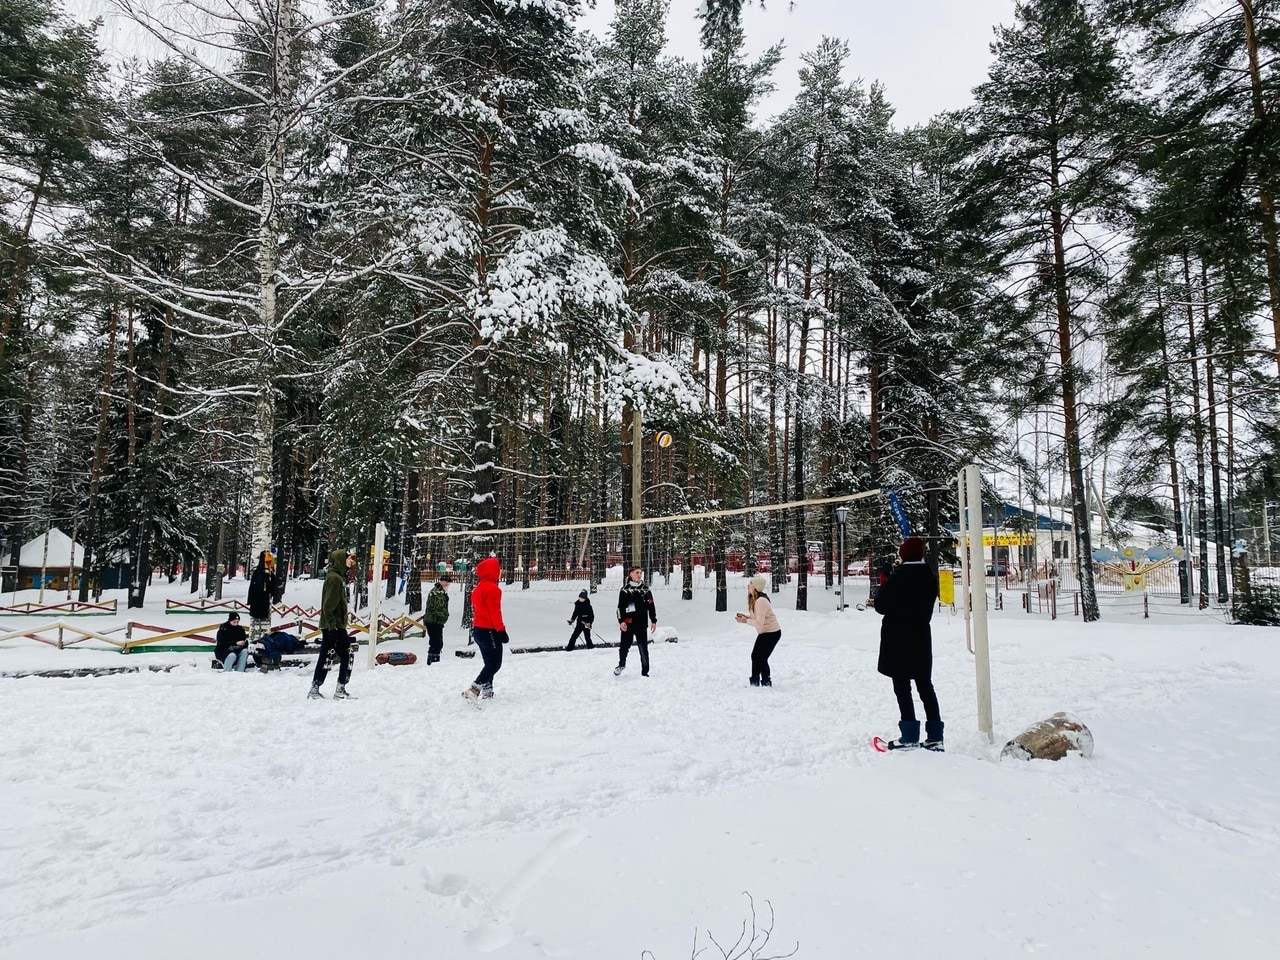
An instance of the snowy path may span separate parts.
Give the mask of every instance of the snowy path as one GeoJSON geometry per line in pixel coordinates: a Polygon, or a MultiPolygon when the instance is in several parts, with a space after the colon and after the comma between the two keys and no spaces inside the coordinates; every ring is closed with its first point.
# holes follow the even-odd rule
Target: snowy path
{"type": "MultiPolygon", "coordinates": [[[[799,957],[1084,955],[1263,956],[1280,932],[1280,650],[1276,631],[1205,625],[1101,624],[994,619],[993,678],[998,743],[989,746],[974,730],[972,669],[959,622],[937,621],[935,679],[948,725],[947,755],[876,756],[864,745],[869,734],[892,731],[896,714],[888,681],[874,674],[877,621],[873,614],[796,614],[778,605],[784,628],[772,690],[746,686],[750,634],[699,603],[691,610],[658,595],[683,641],[653,646],[653,677],[611,676],[614,650],[509,657],[496,683],[498,698],[477,710],[458,696],[479,665],[450,655],[440,665],[360,670],[350,684],[360,700],[306,702],[304,674],[223,676],[192,655],[186,669],[95,678],[0,680],[5,713],[0,760],[0,957],[120,957],[256,955],[325,957],[363,948],[378,956],[636,957],[647,947],[661,960],[689,955],[695,927],[733,938],[747,910],[743,890],[777,910],[776,944],[800,943],[799,957]],[[1061,708],[1089,722],[1098,744],[1094,758],[1057,764],[994,762],[1004,738],[1061,708]]],[[[565,597],[511,592],[507,604],[513,637],[522,642],[559,639],[565,597]]],[[[72,652],[0,648],[0,662],[63,664],[72,652]]],[[[115,665],[118,655],[74,653],[115,665]]]]}

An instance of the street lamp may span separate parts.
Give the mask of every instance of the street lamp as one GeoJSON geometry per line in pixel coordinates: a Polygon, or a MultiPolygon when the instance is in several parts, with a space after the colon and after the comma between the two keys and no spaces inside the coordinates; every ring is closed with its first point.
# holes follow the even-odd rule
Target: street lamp
{"type": "Polygon", "coordinates": [[[839,534],[839,559],[838,580],[839,610],[847,609],[844,594],[844,577],[845,571],[844,550],[845,526],[849,510],[848,506],[838,506],[835,512],[840,525],[839,534]]]}

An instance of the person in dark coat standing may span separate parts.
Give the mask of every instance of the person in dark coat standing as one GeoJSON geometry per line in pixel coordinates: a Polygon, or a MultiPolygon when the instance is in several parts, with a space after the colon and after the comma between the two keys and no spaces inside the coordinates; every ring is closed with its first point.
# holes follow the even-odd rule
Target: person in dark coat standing
{"type": "Polygon", "coordinates": [[[251,622],[249,636],[250,645],[255,647],[264,635],[270,632],[271,605],[276,588],[275,577],[275,558],[270,550],[263,550],[259,556],[257,565],[251,576],[247,599],[251,622]]]}
{"type": "Polygon", "coordinates": [[[219,628],[216,635],[215,658],[221,663],[224,671],[232,671],[245,672],[248,653],[246,630],[241,626],[239,613],[232,612],[226,621],[219,628]]]}
{"type": "Polygon", "coordinates": [[[452,579],[448,573],[442,574],[428,595],[423,618],[429,638],[427,664],[435,663],[440,660],[443,644],[443,628],[449,617],[449,599],[447,591],[452,579]]]}
{"type": "Polygon", "coordinates": [[[920,747],[920,724],[916,717],[911,689],[913,680],[926,714],[926,749],[943,751],[943,724],[936,695],[931,681],[932,651],[930,622],[938,596],[938,580],[936,572],[925,562],[925,541],[915,536],[905,539],[899,549],[900,563],[876,592],[873,609],[883,616],[877,671],[891,678],[900,709],[900,738],[888,744],[891,749],[920,747]]]}
{"type": "Polygon", "coordinates": [[[345,688],[351,674],[348,656],[351,641],[348,633],[349,615],[346,590],[348,569],[355,566],[355,555],[343,549],[335,549],[329,554],[329,564],[322,590],[321,614],[319,623],[322,633],[321,647],[313,676],[313,682],[308,697],[316,699],[324,697],[320,690],[327,677],[326,657],[332,652],[337,661],[339,670],[334,699],[352,698],[345,688]]]}
{"type": "Polygon", "coordinates": [[[632,567],[629,572],[619,595],[617,614],[621,631],[620,657],[618,666],[613,670],[616,677],[625,669],[629,650],[634,643],[639,645],[642,672],[642,676],[649,677],[648,631],[658,626],[652,594],[643,581],[643,573],[640,567],[632,567]],[[646,614],[651,627],[646,626],[646,614]]]}
{"type": "Polygon", "coordinates": [[[470,687],[461,696],[472,701],[482,698],[488,699],[494,697],[493,678],[502,666],[502,645],[509,642],[501,611],[502,592],[499,583],[501,572],[500,560],[491,556],[480,561],[476,566],[475,571],[478,581],[471,594],[473,638],[483,660],[483,667],[470,687]]]}
{"type": "Polygon", "coordinates": [[[567,645],[566,650],[574,650],[578,637],[585,634],[585,644],[587,648],[593,648],[592,629],[594,618],[593,608],[591,604],[586,590],[582,590],[576,600],[571,618],[565,622],[576,624],[567,645]]]}

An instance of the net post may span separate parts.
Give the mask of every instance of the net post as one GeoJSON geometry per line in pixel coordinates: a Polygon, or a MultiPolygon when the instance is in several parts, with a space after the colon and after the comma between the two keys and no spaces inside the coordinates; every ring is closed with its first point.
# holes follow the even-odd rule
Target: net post
{"type": "Polygon", "coordinates": [[[370,590],[370,614],[368,668],[372,669],[376,664],[382,584],[382,558],[384,550],[386,527],[384,523],[378,522],[375,528],[375,536],[372,578],[373,579],[370,590]]]}
{"type": "Polygon", "coordinates": [[[970,574],[969,582],[971,591],[977,697],[978,728],[986,734],[989,742],[994,742],[992,711],[985,577],[981,574],[983,559],[981,477],[977,466],[969,465],[962,471],[965,483],[969,538],[967,564],[970,574]]]}

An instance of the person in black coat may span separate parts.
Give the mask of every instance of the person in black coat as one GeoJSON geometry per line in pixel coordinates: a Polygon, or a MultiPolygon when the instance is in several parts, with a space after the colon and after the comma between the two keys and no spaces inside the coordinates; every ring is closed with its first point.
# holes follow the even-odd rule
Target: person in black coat
{"type": "Polygon", "coordinates": [[[657,622],[655,606],[651,592],[643,581],[643,574],[640,567],[634,567],[629,570],[619,595],[617,612],[621,633],[619,665],[613,670],[616,677],[625,669],[629,650],[634,643],[639,647],[641,663],[641,676],[649,677],[648,633],[646,617],[651,625],[649,629],[656,628],[657,622]]]}
{"type": "Polygon", "coordinates": [[[215,657],[222,665],[224,671],[233,671],[244,672],[247,663],[248,645],[246,631],[240,624],[240,614],[233,612],[218,629],[215,640],[215,657]]]}
{"type": "Polygon", "coordinates": [[[565,650],[574,650],[579,636],[585,634],[585,644],[588,649],[594,646],[591,632],[594,619],[593,609],[586,590],[582,590],[576,600],[571,618],[565,622],[576,624],[565,650]]]}
{"type": "Polygon", "coordinates": [[[251,576],[247,599],[251,621],[249,640],[255,647],[270,630],[271,606],[276,587],[275,580],[275,559],[270,550],[265,550],[260,553],[257,565],[251,576]]]}
{"type": "Polygon", "coordinates": [[[936,572],[925,562],[925,543],[920,537],[909,537],[899,547],[901,561],[875,595],[874,610],[883,616],[877,671],[891,678],[900,709],[900,738],[889,744],[890,748],[907,748],[920,746],[920,725],[915,713],[910,684],[914,681],[926,714],[926,748],[941,751],[943,747],[943,724],[936,695],[931,682],[932,651],[930,622],[938,596],[938,580],[936,572]]]}

